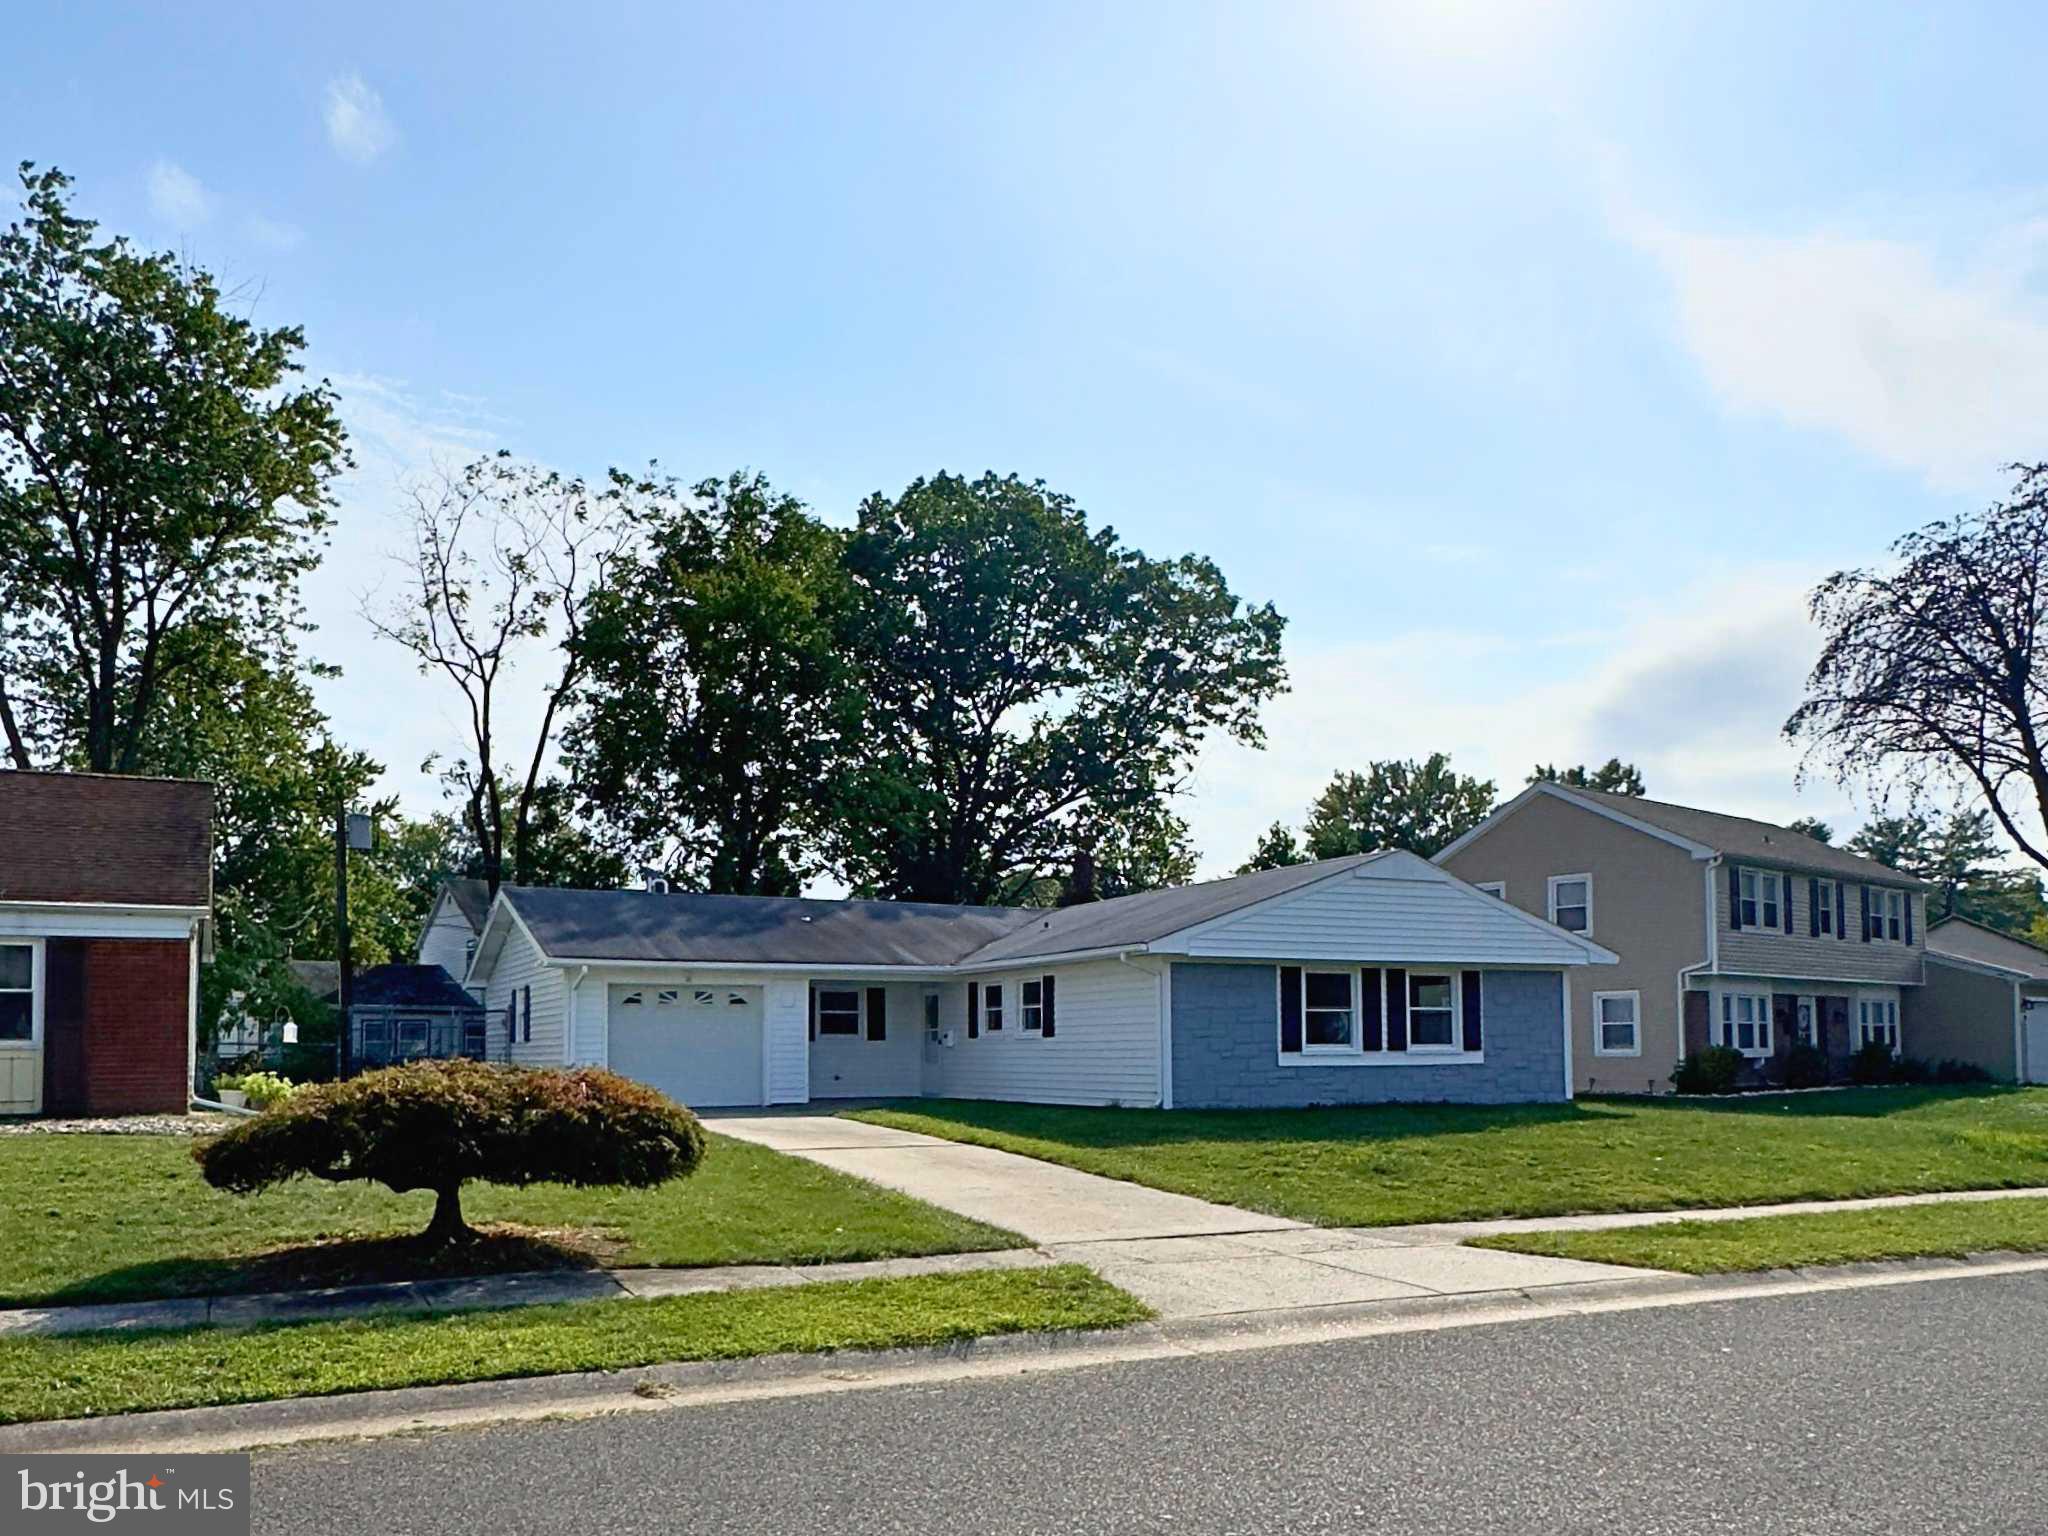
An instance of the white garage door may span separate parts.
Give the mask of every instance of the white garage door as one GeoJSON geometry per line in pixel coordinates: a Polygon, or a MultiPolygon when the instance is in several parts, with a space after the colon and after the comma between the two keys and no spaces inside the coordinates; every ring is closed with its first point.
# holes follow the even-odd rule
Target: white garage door
{"type": "Polygon", "coordinates": [[[2024,1005],[2026,1080],[2035,1083],[2048,1083],[2048,1001],[2029,999],[2024,1005]]]}
{"type": "Polygon", "coordinates": [[[647,1083],[690,1108],[761,1105],[762,1101],[762,998],[760,987],[666,987],[614,985],[608,989],[609,1064],[613,1071],[647,1083]]]}

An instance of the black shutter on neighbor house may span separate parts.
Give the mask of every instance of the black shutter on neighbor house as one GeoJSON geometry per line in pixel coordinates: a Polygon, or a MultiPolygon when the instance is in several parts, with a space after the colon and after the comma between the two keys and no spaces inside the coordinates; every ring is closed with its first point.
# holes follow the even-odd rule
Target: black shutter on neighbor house
{"type": "Polygon", "coordinates": [[[809,1039],[813,1041],[817,1040],[817,1032],[818,994],[814,986],[809,992],[809,1039]]]}
{"type": "Polygon", "coordinates": [[[1910,947],[1914,941],[1913,906],[1913,894],[1909,891],[1903,894],[1902,902],[1904,910],[1904,935],[1905,943],[1910,947]]]}
{"type": "Polygon", "coordinates": [[[1779,879],[1782,908],[1783,931],[1789,936],[1794,932],[1793,892],[1795,883],[1789,875],[1780,875],[1779,879]]]}
{"type": "Polygon", "coordinates": [[[1361,973],[1361,1015],[1363,1026],[1363,1050],[1376,1051],[1383,1049],[1383,976],[1379,967],[1364,968],[1361,973]]]}
{"type": "Polygon", "coordinates": [[[1299,967],[1281,967],[1278,973],[1280,1049],[1283,1054],[1300,1054],[1303,1048],[1302,973],[1299,967]]]}
{"type": "Polygon", "coordinates": [[[1740,897],[1739,868],[1730,864],[1728,885],[1729,889],[1730,925],[1731,929],[1739,929],[1743,927],[1740,897]]]}
{"type": "Polygon", "coordinates": [[[1401,968],[1389,968],[1386,973],[1387,980],[1386,1025],[1386,1049],[1390,1051],[1405,1051],[1408,1045],[1407,1026],[1407,972],[1401,968]]]}
{"type": "Polygon", "coordinates": [[[866,1040],[873,1042],[885,1041],[886,1037],[886,989],[882,987],[871,987],[866,990],[866,1040]]]}
{"type": "Polygon", "coordinates": [[[1056,1031],[1056,1019],[1055,976],[1048,974],[1042,978],[1042,1011],[1042,1038],[1053,1038],[1056,1031]]]}
{"type": "Polygon", "coordinates": [[[1871,936],[1871,903],[1870,888],[1866,885],[1859,887],[1862,921],[1862,940],[1868,942],[1871,936]]]}
{"type": "Polygon", "coordinates": [[[976,982],[969,982],[967,989],[967,1036],[971,1039],[978,1038],[980,1031],[980,985],[976,982]]]}
{"type": "Polygon", "coordinates": [[[1482,973],[1473,969],[1462,972],[1462,1048],[1468,1052],[1479,1052],[1482,1047],[1482,973]]]}
{"type": "Polygon", "coordinates": [[[1839,940],[1846,940],[1846,913],[1845,890],[1844,883],[1838,880],[1834,884],[1835,888],[1834,903],[1834,913],[1836,936],[1839,940]]]}
{"type": "Polygon", "coordinates": [[[1820,883],[1818,879],[1809,878],[1808,885],[1809,915],[1809,937],[1818,937],[1820,933],[1818,918],[1820,911],[1820,883]]]}

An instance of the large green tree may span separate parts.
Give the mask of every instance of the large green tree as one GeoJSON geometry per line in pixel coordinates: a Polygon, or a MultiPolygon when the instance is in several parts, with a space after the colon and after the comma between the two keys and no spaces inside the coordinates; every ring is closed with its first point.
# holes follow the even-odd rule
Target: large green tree
{"type": "Polygon", "coordinates": [[[1324,859],[1387,848],[1401,848],[1428,858],[1486,819],[1496,800],[1495,783],[1455,772],[1447,754],[1438,752],[1421,761],[1386,760],[1370,763],[1364,772],[1339,772],[1310,806],[1304,828],[1304,842],[1311,858],[1324,859]]]}
{"type": "Polygon", "coordinates": [[[840,563],[843,538],[756,472],[702,482],[688,495],[669,485],[639,499],[636,510],[637,550],[593,597],[578,643],[584,705],[565,733],[564,756],[586,812],[624,844],[686,888],[726,893],[795,894],[817,870],[831,774],[858,708],[838,645],[851,594],[840,563]]]}
{"type": "Polygon", "coordinates": [[[148,767],[146,743],[169,691],[231,685],[234,675],[207,680],[202,669],[231,655],[288,672],[299,581],[318,562],[332,478],[347,463],[342,431],[329,388],[294,383],[304,336],[295,326],[264,330],[231,313],[213,277],[169,254],[141,252],[71,211],[64,174],[22,166],[25,216],[0,235],[0,734],[11,765],[133,772],[148,767]]]}
{"type": "Polygon", "coordinates": [[[2029,871],[2007,869],[1989,811],[1977,809],[1934,814],[1918,810],[1873,817],[1846,846],[1849,850],[1925,880],[1934,888],[1927,899],[1930,921],[1954,914],[2024,937],[2037,923],[2048,923],[2040,878],[2029,871]]]}
{"type": "Polygon", "coordinates": [[[1646,793],[1642,772],[1634,765],[1613,757],[1595,768],[1582,764],[1566,766],[1539,763],[1527,778],[1529,783],[1552,782],[1571,787],[1585,788],[1638,797],[1646,793]]]}
{"type": "Polygon", "coordinates": [[[1014,476],[941,474],[863,503],[844,560],[855,594],[845,633],[845,658],[860,680],[863,717],[836,784],[832,850],[857,890],[881,896],[945,902],[1012,901],[1046,876],[1069,872],[1095,826],[1154,816],[1180,787],[1203,740],[1216,735],[1260,743],[1259,707],[1285,685],[1281,616],[1270,606],[1241,603],[1212,561],[1194,555],[1153,560],[1097,527],[1070,498],[1014,476]]]}

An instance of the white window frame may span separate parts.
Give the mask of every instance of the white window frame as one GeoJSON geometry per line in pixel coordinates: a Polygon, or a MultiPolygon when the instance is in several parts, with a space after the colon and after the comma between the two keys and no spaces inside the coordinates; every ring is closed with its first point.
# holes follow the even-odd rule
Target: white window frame
{"type": "Polygon", "coordinates": [[[1860,993],[1857,997],[1857,1049],[1874,1042],[1870,1032],[1874,1027],[1889,1037],[1883,1042],[1888,1044],[1893,1057],[1897,1059],[1902,1050],[1899,998],[1891,993],[1860,993]],[[1874,1022],[1871,1015],[1873,1009],[1881,1011],[1874,1022]]]}
{"type": "MultiPolygon", "coordinates": [[[[1409,1054],[1436,1055],[1463,1055],[1462,1011],[1463,971],[1457,968],[1419,970],[1405,967],[1408,994],[1404,1001],[1404,1019],[1407,1036],[1407,1050],[1409,1054]],[[1439,976],[1446,978],[1449,993],[1450,1039],[1448,1043],[1417,1044],[1414,1029],[1414,990],[1419,978],[1434,978],[1439,976]]],[[[1383,995],[1382,1020],[1386,1017],[1383,995]]]]}
{"type": "Polygon", "coordinates": [[[1546,905],[1548,920],[1556,926],[1563,927],[1559,920],[1558,886],[1575,882],[1584,882],[1585,898],[1583,905],[1586,916],[1584,928],[1576,930],[1567,930],[1588,938],[1594,935],[1594,901],[1593,878],[1590,873],[1580,873],[1548,876],[1546,891],[1546,905]]]}
{"type": "Polygon", "coordinates": [[[1592,994],[1593,1051],[1596,1056],[1609,1057],[1640,1057],[1642,1053],[1641,995],[1639,990],[1623,990],[1597,991],[1592,994]],[[1607,1022],[1602,1017],[1603,1002],[1613,999],[1627,999],[1631,1006],[1631,1044],[1627,1047],[1609,1047],[1604,1039],[1607,1022]]]}
{"type": "Polygon", "coordinates": [[[1277,1062],[1283,1067],[1424,1066],[1485,1063],[1484,1045],[1479,1051],[1464,1050],[1463,1009],[1464,977],[1473,967],[1429,966],[1414,967],[1397,961],[1355,966],[1335,966],[1322,962],[1288,960],[1275,965],[1275,1045],[1277,1062]],[[1452,1041],[1450,1045],[1416,1045],[1412,1029],[1412,1008],[1404,998],[1404,1016],[1410,1019],[1407,1048],[1398,1051],[1387,1049],[1389,970],[1402,969],[1411,979],[1419,972],[1425,976],[1448,976],[1451,987],[1452,1041]],[[1310,972],[1348,973],[1352,979],[1352,1026],[1350,1046],[1311,1046],[1308,1042],[1306,985],[1310,972]],[[1279,1020],[1284,1011],[1284,973],[1288,968],[1300,970],[1297,999],[1301,1006],[1302,1050],[1290,1053],[1279,1049],[1279,1020]],[[1363,978],[1366,970],[1378,971],[1382,1044],[1371,1050],[1363,1045],[1363,978]]]}
{"type": "Polygon", "coordinates": [[[1903,921],[1906,893],[1898,889],[1870,886],[1871,908],[1871,930],[1868,936],[1871,943],[1902,943],[1904,938],[1903,921]]]}
{"type": "MultiPolygon", "coordinates": [[[[31,1051],[40,1049],[43,1043],[46,984],[44,939],[8,936],[0,942],[0,947],[24,947],[30,951],[30,985],[27,991],[30,998],[30,1034],[25,1040],[0,1039],[0,1051],[31,1051]]],[[[20,989],[9,988],[9,995],[20,995],[20,989]]]]}
{"type": "MultiPolygon", "coordinates": [[[[830,986],[820,985],[816,990],[817,1039],[862,1039],[865,1031],[865,989],[860,987],[830,986]],[[824,1001],[827,995],[850,995],[855,999],[852,1013],[854,1027],[850,1030],[827,1030],[825,1023],[827,1012],[824,1001]]],[[[847,1011],[843,1009],[832,1009],[833,1018],[843,1018],[847,1011]]]]}
{"type": "Polygon", "coordinates": [[[1474,883],[1474,888],[1483,893],[1505,900],[1507,893],[1506,881],[1483,881],[1474,883]]]}
{"type": "Polygon", "coordinates": [[[1003,997],[1003,982],[985,982],[982,986],[982,1027],[985,1032],[1003,1032],[1005,1028],[1005,1011],[1003,997]]]}
{"type": "MultiPolygon", "coordinates": [[[[1359,1054],[1362,1048],[1361,1029],[1362,979],[1358,968],[1319,966],[1303,967],[1299,978],[1302,1032],[1302,1049],[1304,1054],[1359,1054]],[[1343,976],[1346,980],[1349,1000],[1346,1039],[1340,1044],[1315,1043],[1310,1040],[1309,1018],[1311,1010],[1308,996],[1310,976],[1343,976]]],[[[1315,1008],[1315,1012],[1328,1014],[1338,1012],[1330,1008],[1315,1008]]]]}
{"type": "Polygon", "coordinates": [[[1814,894],[1815,925],[1819,937],[1834,937],[1839,933],[1841,917],[1839,900],[1840,886],[1838,882],[1828,879],[1818,879],[1810,887],[1814,894]]]}
{"type": "Polygon", "coordinates": [[[1742,929],[1758,928],[1783,933],[1785,929],[1785,912],[1790,900],[1790,883],[1779,871],[1743,866],[1738,868],[1737,922],[1742,929]]]}
{"type": "Polygon", "coordinates": [[[1748,1059],[1768,1060],[1773,1054],[1773,998],[1770,992],[1745,989],[1727,989],[1715,993],[1711,1026],[1712,1043],[1732,1047],[1748,1059]],[[1753,1013],[1754,1043],[1750,1048],[1739,1044],[1739,1000],[1748,1000],[1760,1005],[1753,1013]]]}
{"type": "Polygon", "coordinates": [[[1043,1036],[1043,977],[1028,977],[1018,982],[1018,1011],[1020,1033],[1043,1036]],[[1037,1000],[1032,1000],[1035,993],[1037,1000]]]}

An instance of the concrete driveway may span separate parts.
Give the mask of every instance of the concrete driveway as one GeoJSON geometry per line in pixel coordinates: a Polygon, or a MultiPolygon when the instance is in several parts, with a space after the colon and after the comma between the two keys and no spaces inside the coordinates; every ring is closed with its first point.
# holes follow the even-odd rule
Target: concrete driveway
{"type": "Polygon", "coordinates": [[[710,1128],[898,1190],[942,1208],[1018,1233],[1062,1261],[1082,1262],[1172,1319],[1644,1279],[1645,1270],[1461,1247],[1461,1233],[1424,1227],[1393,1229],[1328,1229],[1107,1178],[1014,1154],[814,1112],[771,1115],[706,1115],[710,1128]]]}

